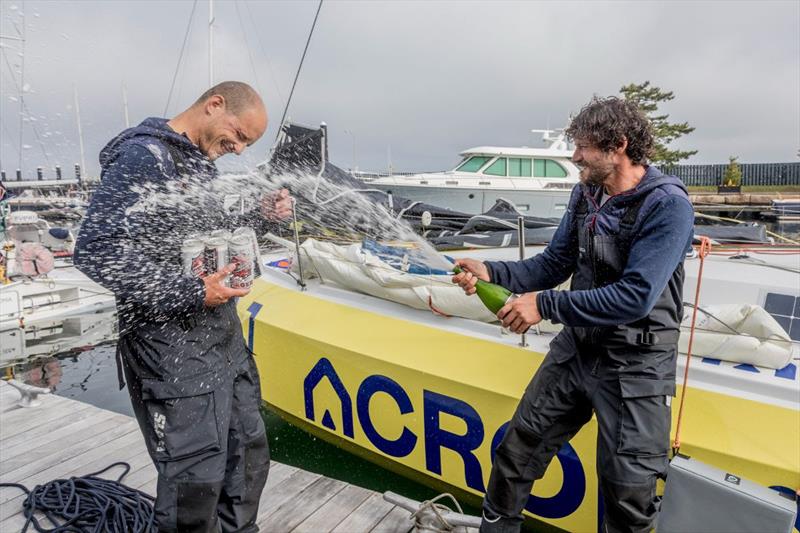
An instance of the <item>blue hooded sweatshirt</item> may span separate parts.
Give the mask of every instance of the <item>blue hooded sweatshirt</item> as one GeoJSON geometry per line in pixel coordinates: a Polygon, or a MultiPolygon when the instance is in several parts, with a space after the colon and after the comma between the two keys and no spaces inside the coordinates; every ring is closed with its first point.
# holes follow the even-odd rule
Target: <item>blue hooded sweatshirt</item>
{"type": "Polygon", "coordinates": [[[518,294],[537,291],[537,306],[542,317],[553,322],[575,327],[612,326],[626,324],[643,318],[649,314],[677,267],[692,248],[694,213],[685,186],[677,177],[665,175],[655,167],[648,165],[644,177],[634,189],[612,196],[601,206],[602,187],[579,184],[573,189],[567,210],[551,242],[543,252],[526,260],[514,262],[486,262],[492,281],[518,294]],[[575,272],[579,256],[578,231],[575,213],[580,197],[585,195],[588,207],[585,223],[593,225],[594,233],[600,235],[617,235],[620,221],[631,205],[642,202],[633,229],[633,240],[621,279],[606,286],[589,290],[556,291],[551,289],[565,281],[575,272]]]}
{"type": "Polygon", "coordinates": [[[189,234],[223,227],[225,223],[221,198],[216,206],[208,206],[203,200],[184,198],[172,205],[168,202],[155,208],[139,209],[137,203],[151,193],[179,190],[191,184],[205,184],[217,176],[216,166],[187,138],[168,127],[166,119],[148,118],[139,125],[126,130],[107,144],[100,154],[102,170],[100,186],[95,192],[78,236],[73,260],[78,269],[100,285],[114,292],[117,300],[121,334],[142,324],[184,318],[202,309],[205,295],[203,280],[182,276],[180,246],[189,234]]]}

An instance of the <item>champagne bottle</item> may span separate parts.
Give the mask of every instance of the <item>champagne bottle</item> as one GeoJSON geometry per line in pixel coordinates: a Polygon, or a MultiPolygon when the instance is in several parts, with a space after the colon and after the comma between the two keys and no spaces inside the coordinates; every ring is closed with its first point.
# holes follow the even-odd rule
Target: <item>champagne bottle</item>
{"type": "MultiPolygon", "coordinates": [[[[488,282],[478,279],[475,287],[477,296],[494,315],[514,296],[511,291],[499,285],[488,282]]],[[[452,270],[457,274],[463,271],[457,264],[452,270]]]]}

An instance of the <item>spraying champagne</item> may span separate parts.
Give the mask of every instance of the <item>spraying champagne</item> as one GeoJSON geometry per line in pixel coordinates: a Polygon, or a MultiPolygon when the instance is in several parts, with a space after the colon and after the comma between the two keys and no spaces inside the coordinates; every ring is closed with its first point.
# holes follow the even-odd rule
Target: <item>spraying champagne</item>
{"type": "MultiPolygon", "coordinates": [[[[515,295],[507,289],[499,285],[495,284],[479,279],[477,279],[475,287],[477,296],[492,313],[497,314],[502,307],[515,295]]],[[[454,274],[460,274],[463,270],[457,265],[453,267],[454,274]]]]}

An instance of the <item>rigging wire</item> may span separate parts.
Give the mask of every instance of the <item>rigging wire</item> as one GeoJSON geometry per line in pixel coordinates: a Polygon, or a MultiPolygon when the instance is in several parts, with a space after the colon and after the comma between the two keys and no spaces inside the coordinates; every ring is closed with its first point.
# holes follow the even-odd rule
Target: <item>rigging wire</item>
{"type": "Polygon", "coordinates": [[[318,18],[322,6],[323,0],[320,0],[318,6],[305,46],[292,86],[292,87],[285,105],[282,117],[278,125],[276,136],[276,141],[279,138],[286,115],[288,111],[291,101],[303,64],[318,18]]]}
{"type": "MultiPolygon", "coordinates": [[[[10,140],[11,134],[7,126],[5,121],[2,121],[2,119],[0,119],[0,124],[2,124],[2,128],[5,132],[7,136],[10,140]]],[[[14,145],[13,143],[9,143],[16,151],[19,156],[20,149],[19,147],[14,145]]]]}
{"type": "Polygon", "coordinates": [[[239,0],[235,0],[234,4],[240,26],[241,27],[242,35],[248,55],[249,62],[253,73],[256,85],[260,92],[263,94],[263,88],[260,81],[259,81],[257,72],[247,37],[247,34],[239,6],[239,0]]]}
{"type": "MultiPolygon", "coordinates": [[[[22,113],[22,119],[26,116],[28,117],[30,126],[33,131],[43,155],[49,167],[50,161],[37,127],[31,119],[33,116],[26,102],[21,98],[21,102],[24,113],[22,113]]],[[[0,52],[4,59],[15,88],[20,96],[22,95],[22,88],[19,83],[18,83],[14,72],[4,48],[0,48],[0,52]]],[[[16,149],[20,158],[22,157],[22,144],[21,140],[19,145],[16,149]]]]}
{"type": "Polygon", "coordinates": [[[163,116],[167,116],[168,109],[172,96],[173,92],[180,68],[188,39],[191,31],[191,26],[198,0],[194,0],[190,14],[189,19],[183,41],[175,71],[173,77],[166,104],[164,110],[163,116]]]}
{"type": "Polygon", "coordinates": [[[245,1],[244,6],[248,13],[250,21],[254,29],[254,33],[260,49],[268,68],[272,81],[282,105],[286,102],[278,83],[277,78],[270,62],[269,57],[266,53],[265,48],[260,38],[258,29],[255,25],[255,19],[249,7],[249,2],[245,1]]]}
{"type": "Polygon", "coordinates": [[[25,110],[24,93],[25,53],[25,4],[23,0],[21,13],[22,21],[22,29],[17,28],[15,22],[14,25],[16,30],[21,39],[21,43],[22,51],[20,57],[20,90],[19,94],[20,104],[19,131],[19,143],[20,151],[18,168],[23,169],[23,157],[22,153],[23,143],[24,108],[25,110]]]}

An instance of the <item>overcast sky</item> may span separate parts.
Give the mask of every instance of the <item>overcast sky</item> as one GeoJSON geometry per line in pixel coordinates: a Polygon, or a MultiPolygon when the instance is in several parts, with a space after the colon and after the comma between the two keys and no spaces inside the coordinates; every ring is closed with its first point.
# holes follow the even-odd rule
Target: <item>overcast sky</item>
{"type": "MultiPolygon", "coordinates": [[[[673,146],[700,151],[688,162],[722,162],[734,154],[743,162],[797,162],[800,143],[800,1],[681,1],[589,2],[343,1],[325,0],[289,112],[294,121],[311,125],[329,124],[331,159],[345,169],[355,164],[363,170],[386,170],[390,158],[395,170],[444,170],[454,165],[461,150],[478,145],[540,146],[540,136],[530,133],[532,128],[560,127],[594,95],[616,95],[623,84],[646,81],[676,94],[662,109],[675,121],[688,121],[697,130],[673,146]]],[[[130,121],[134,124],[149,116],[163,116],[194,0],[0,1],[2,25],[0,163],[8,174],[17,168],[20,151],[27,171],[38,165],[69,167],[80,160],[72,84],[78,89],[87,164],[92,175],[98,172],[97,154],[104,144],[125,127],[121,87],[127,86],[130,121]],[[23,78],[21,41],[14,40],[24,29],[25,39],[23,140],[20,144],[20,82],[23,78]]],[[[270,147],[317,7],[317,1],[214,0],[214,80],[235,79],[252,83],[264,96],[272,117],[266,135],[241,157],[227,156],[219,161],[224,169],[244,169],[264,160],[270,147]]],[[[208,87],[208,1],[198,0],[167,116],[182,110],[208,87]]]]}

